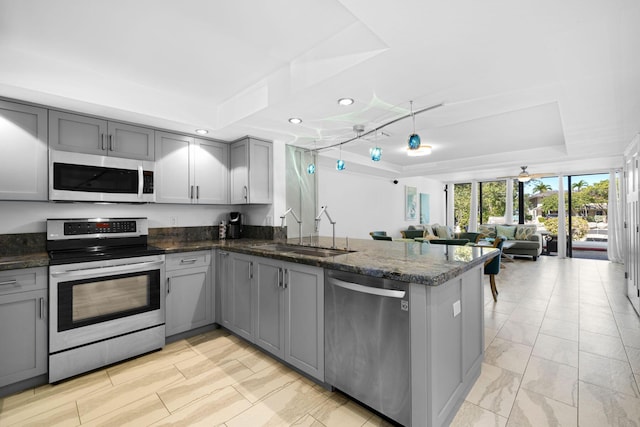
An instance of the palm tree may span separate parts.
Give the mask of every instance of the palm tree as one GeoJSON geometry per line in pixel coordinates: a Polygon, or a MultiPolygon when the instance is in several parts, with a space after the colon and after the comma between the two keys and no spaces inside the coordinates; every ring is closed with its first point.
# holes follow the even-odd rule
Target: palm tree
{"type": "Polygon", "coordinates": [[[536,183],[532,190],[535,193],[543,193],[547,191],[551,190],[551,186],[540,181],[541,182],[536,183]]]}
{"type": "Polygon", "coordinates": [[[572,189],[577,192],[584,188],[588,186],[588,184],[585,180],[581,180],[577,182],[572,184],[572,189]]]}

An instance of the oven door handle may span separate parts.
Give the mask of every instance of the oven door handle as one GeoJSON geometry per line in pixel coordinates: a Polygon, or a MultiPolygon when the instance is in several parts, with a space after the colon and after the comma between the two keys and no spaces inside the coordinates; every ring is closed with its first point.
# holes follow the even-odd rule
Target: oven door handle
{"type": "Polygon", "coordinates": [[[135,271],[139,271],[148,267],[163,265],[164,261],[150,261],[140,263],[124,264],[105,267],[93,268],[77,269],[58,272],[52,272],[50,276],[57,278],[74,277],[81,276],[94,275],[96,274],[101,275],[113,273],[121,273],[135,271]]]}

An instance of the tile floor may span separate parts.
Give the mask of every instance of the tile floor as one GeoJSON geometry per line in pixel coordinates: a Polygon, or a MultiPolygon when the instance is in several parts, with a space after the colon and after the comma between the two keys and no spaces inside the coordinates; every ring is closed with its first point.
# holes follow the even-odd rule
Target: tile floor
{"type": "MultiPolygon", "coordinates": [[[[623,266],[601,261],[542,257],[536,262],[524,259],[504,264],[498,277],[499,301],[494,303],[485,280],[485,360],[481,375],[451,425],[458,426],[573,426],[640,425],[640,320],[623,293],[623,266]]],[[[382,419],[339,394],[329,392],[280,364],[267,355],[220,329],[168,345],[163,350],[53,386],[47,385],[0,399],[0,426],[154,425],[299,426],[378,426],[387,424],[382,419]]]]}

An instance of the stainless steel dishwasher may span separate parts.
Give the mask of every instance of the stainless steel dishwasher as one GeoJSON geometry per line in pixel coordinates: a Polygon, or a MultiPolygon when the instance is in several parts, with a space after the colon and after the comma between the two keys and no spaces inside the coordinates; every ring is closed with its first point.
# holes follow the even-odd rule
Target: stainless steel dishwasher
{"type": "Polygon", "coordinates": [[[408,283],[325,269],[325,381],[337,389],[380,412],[395,421],[406,426],[410,425],[411,411],[411,379],[409,289],[408,283]]]}

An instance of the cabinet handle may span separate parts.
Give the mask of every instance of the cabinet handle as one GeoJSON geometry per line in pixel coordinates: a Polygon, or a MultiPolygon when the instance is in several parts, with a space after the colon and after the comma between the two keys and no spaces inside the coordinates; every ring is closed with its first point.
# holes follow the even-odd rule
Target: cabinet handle
{"type": "Polygon", "coordinates": [[[43,319],[44,317],[44,299],[42,296],[40,299],[40,319],[43,319]]]}
{"type": "Polygon", "coordinates": [[[196,188],[196,199],[199,199],[199,185],[197,185],[196,188]]]}
{"type": "Polygon", "coordinates": [[[283,288],[286,289],[288,288],[289,274],[289,273],[288,269],[284,269],[283,278],[283,288]]]}
{"type": "Polygon", "coordinates": [[[248,199],[248,188],[247,186],[243,186],[244,198],[246,202],[248,199]]]}
{"type": "Polygon", "coordinates": [[[11,280],[5,281],[4,282],[0,282],[0,286],[6,286],[15,285],[17,282],[16,278],[11,280]]]}
{"type": "Polygon", "coordinates": [[[167,294],[171,293],[170,292],[171,284],[170,278],[167,278],[167,294]]]}
{"type": "Polygon", "coordinates": [[[109,149],[110,151],[114,151],[113,135],[111,133],[109,136],[109,149]]]}
{"type": "Polygon", "coordinates": [[[194,258],[195,259],[182,259],[180,262],[181,264],[194,263],[198,260],[194,258]]]}
{"type": "Polygon", "coordinates": [[[253,279],[253,262],[252,260],[249,264],[249,273],[250,279],[253,279]]]}
{"type": "Polygon", "coordinates": [[[283,280],[283,274],[284,276],[283,270],[282,268],[278,268],[278,284],[277,282],[278,288],[282,288],[283,280]]]}
{"type": "Polygon", "coordinates": [[[105,137],[104,133],[101,133],[101,148],[102,150],[106,150],[105,143],[105,137]]]}
{"type": "Polygon", "coordinates": [[[194,193],[194,187],[195,186],[191,185],[190,190],[190,198],[193,199],[194,193]]]}

